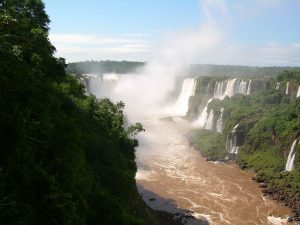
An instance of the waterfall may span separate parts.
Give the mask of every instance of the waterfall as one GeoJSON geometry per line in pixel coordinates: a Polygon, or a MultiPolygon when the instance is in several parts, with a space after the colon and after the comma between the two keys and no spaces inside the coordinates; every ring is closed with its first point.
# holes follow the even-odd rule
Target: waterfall
{"type": "Polygon", "coordinates": [[[248,88],[247,89],[247,93],[245,94],[250,95],[251,94],[252,88],[251,89],[252,80],[249,80],[248,88]]]}
{"type": "Polygon", "coordinates": [[[83,75],[85,80],[87,90],[87,94],[92,94],[96,96],[97,97],[99,97],[103,95],[102,88],[102,75],[86,74],[83,75]]]}
{"type": "Polygon", "coordinates": [[[218,99],[222,100],[227,96],[231,97],[237,94],[251,95],[251,80],[248,82],[244,80],[234,79],[227,79],[229,80],[221,81],[217,81],[215,85],[214,92],[214,98],[218,98],[218,99]]]}
{"type": "Polygon", "coordinates": [[[246,85],[248,84],[247,81],[242,80],[242,81],[239,82],[239,87],[238,85],[239,89],[238,87],[238,93],[240,93],[246,95],[248,90],[247,89],[248,86],[246,85]]]}
{"type": "Polygon", "coordinates": [[[205,128],[207,130],[212,130],[213,128],[213,123],[214,113],[213,109],[211,109],[206,123],[205,128]]]}
{"type": "MultiPolygon", "coordinates": [[[[236,79],[229,79],[222,81],[218,81],[215,83],[214,92],[214,97],[210,99],[209,100],[198,118],[192,125],[200,128],[211,129],[213,128],[206,128],[208,127],[212,127],[213,125],[209,120],[214,117],[213,116],[213,112],[210,111],[209,115],[208,117],[207,106],[212,100],[214,98],[221,100],[222,100],[227,96],[231,97],[238,93],[246,95],[250,95],[251,93],[251,80],[247,81],[243,80],[241,80],[234,78],[236,79]]],[[[217,132],[222,132],[222,116],[223,111],[222,110],[221,116],[218,120],[217,125],[217,132]]]]}
{"type": "Polygon", "coordinates": [[[298,90],[296,96],[296,98],[300,97],[300,87],[299,85],[298,90]]]}
{"type": "Polygon", "coordinates": [[[285,92],[287,96],[289,93],[289,82],[287,82],[286,87],[286,91],[285,92]]]}
{"type": "Polygon", "coordinates": [[[113,74],[106,74],[102,75],[92,74],[83,74],[83,79],[82,83],[85,85],[87,94],[92,94],[96,96],[98,98],[110,97],[113,91],[117,81],[121,78],[121,75],[113,74]]]}
{"type": "Polygon", "coordinates": [[[230,154],[237,154],[239,149],[239,146],[237,146],[237,136],[236,132],[238,125],[238,123],[233,129],[229,138],[229,140],[227,140],[227,149],[230,154]]]}
{"type": "Polygon", "coordinates": [[[291,147],[288,157],[285,168],[285,171],[292,171],[294,166],[293,164],[294,164],[295,155],[296,155],[295,147],[298,141],[299,140],[294,140],[294,141],[291,147]]]}
{"type": "Polygon", "coordinates": [[[86,78],[79,78],[79,81],[82,85],[83,83],[84,89],[85,94],[88,94],[88,91],[86,78]]]}
{"type": "Polygon", "coordinates": [[[179,115],[183,115],[184,116],[188,110],[188,104],[190,96],[193,96],[195,93],[196,82],[196,78],[186,78],[183,83],[182,85],[180,94],[175,104],[174,109],[175,113],[179,115]]]}
{"type": "Polygon", "coordinates": [[[192,125],[196,127],[203,128],[205,127],[206,123],[207,123],[208,115],[207,111],[208,105],[213,99],[212,97],[211,99],[209,99],[205,107],[196,121],[194,121],[192,125]]]}
{"type": "Polygon", "coordinates": [[[237,79],[229,79],[227,83],[226,90],[223,98],[222,99],[226,96],[232,97],[235,93],[235,86],[237,79]]]}
{"type": "Polygon", "coordinates": [[[277,82],[276,84],[276,88],[274,89],[279,90],[280,86],[280,82],[277,82]]]}
{"type": "Polygon", "coordinates": [[[220,116],[217,121],[216,130],[217,132],[222,133],[223,127],[223,116],[224,108],[221,108],[220,112],[221,110],[221,112],[220,116]]]}
{"type": "Polygon", "coordinates": [[[225,97],[224,94],[224,93],[226,89],[223,88],[226,87],[227,83],[227,79],[226,81],[216,82],[214,90],[214,98],[223,99],[225,97]]]}

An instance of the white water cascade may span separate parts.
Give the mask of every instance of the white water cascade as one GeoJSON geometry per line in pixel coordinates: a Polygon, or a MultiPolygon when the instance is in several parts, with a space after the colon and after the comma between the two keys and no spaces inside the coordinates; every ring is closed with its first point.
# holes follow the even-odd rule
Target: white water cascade
{"type": "Polygon", "coordinates": [[[294,161],[296,153],[295,148],[295,147],[298,142],[298,140],[295,140],[292,145],[289,153],[285,168],[285,171],[292,171],[294,166],[294,161]]]}
{"type": "Polygon", "coordinates": [[[276,85],[275,89],[278,90],[279,90],[280,86],[280,82],[277,82],[276,85]]]}
{"type": "Polygon", "coordinates": [[[251,80],[247,81],[238,79],[227,79],[229,80],[221,81],[217,81],[215,85],[214,94],[214,98],[218,98],[218,99],[222,100],[227,96],[231,97],[235,95],[235,94],[239,94],[250,95],[251,93],[251,80]]]}
{"type": "Polygon", "coordinates": [[[95,95],[97,98],[110,97],[112,92],[114,91],[114,87],[116,86],[116,82],[121,78],[121,76],[116,74],[106,74],[102,75],[90,74],[85,74],[83,75],[84,79],[84,83],[86,86],[86,93],[95,95]]]}
{"type": "Polygon", "coordinates": [[[239,146],[237,146],[237,136],[236,132],[238,125],[238,123],[233,129],[230,136],[227,141],[227,149],[229,153],[234,154],[238,154],[239,146]]]}
{"type": "Polygon", "coordinates": [[[175,104],[174,109],[174,110],[176,114],[184,116],[187,113],[188,109],[188,104],[190,96],[192,96],[195,94],[196,82],[196,78],[186,78],[183,83],[182,85],[180,94],[175,104]]]}
{"type": "Polygon", "coordinates": [[[214,113],[213,109],[211,109],[206,123],[205,128],[207,130],[212,130],[213,128],[213,123],[214,113]]]}
{"type": "MultiPolygon", "coordinates": [[[[208,116],[207,107],[210,102],[215,98],[222,100],[227,96],[231,97],[235,95],[235,94],[239,94],[250,95],[251,93],[251,80],[245,81],[247,80],[242,80],[238,79],[234,78],[236,79],[230,79],[222,81],[218,81],[215,83],[214,92],[214,97],[208,100],[205,107],[202,111],[198,118],[192,125],[196,127],[208,129],[213,129],[213,122],[208,121],[209,119],[213,118],[213,114],[210,116],[208,116]]],[[[221,124],[217,125],[217,130],[218,132],[222,132],[222,124],[221,124]]],[[[210,110],[209,114],[213,113],[213,111],[211,112],[210,110]]],[[[222,123],[222,119],[218,122],[222,123]]]]}
{"type": "Polygon", "coordinates": [[[300,97],[300,87],[299,85],[298,90],[296,96],[296,98],[300,97]]]}
{"type": "Polygon", "coordinates": [[[289,82],[287,82],[286,87],[286,91],[285,92],[287,96],[289,93],[289,82]]]}
{"type": "Polygon", "coordinates": [[[209,99],[205,107],[196,121],[193,122],[192,126],[201,128],[201,129],[205,128],[207,122],[208,116],[208,111],[207,113],[208,104],[214,99],[212,98],[210,99],[209,99]]]}
{"type": "Polygon", "coordinates": [[[221,112],[220,116],[217,121],[216,127],[216,131],[220,133],[222,133],[223,129],[223,116],[224,108],[221,108],[220,112],[221,110],[221,112]]]}
{"type": "Polygon", "coordinates": [[[245,94],[250,95],[252,91],[251,83],[252,85],[252,80],[250,80],[247,88],[247,93],[245,94]]]}

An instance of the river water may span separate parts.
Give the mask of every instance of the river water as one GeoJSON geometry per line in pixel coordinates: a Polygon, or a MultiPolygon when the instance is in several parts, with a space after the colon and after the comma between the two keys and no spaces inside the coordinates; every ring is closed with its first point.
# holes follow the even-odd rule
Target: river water
{"type": "Polygon", "coordinates": [[[188,140],[184,135],[189,129],[189,125],[183,120],[179,118],[167,119],[160,119],[156,117],[153,117],[143,120],[143,125],[146,130],[145,133],[140,134],[140,146],[137,151],[137,157],[138,171],[136,177],[138,185],[151,192],[165,199],[171,199],[180,208],[192,211],[195,217],[204,218],[212,225],[239,225],[290,224],[286,222],[287,215],[291,213],[289,209],[281,204],[263,196],[258,184],[250,179],[254,175],[252,172],[240,170],[235,164],[229,164],[209,162],[204,159],[197,151],[190,146],[188,140]]]}

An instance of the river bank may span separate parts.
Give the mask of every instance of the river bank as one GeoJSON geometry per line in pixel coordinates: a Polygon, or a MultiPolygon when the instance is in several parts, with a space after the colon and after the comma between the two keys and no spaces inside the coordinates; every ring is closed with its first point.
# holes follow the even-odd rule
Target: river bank
{"type": "Polygon", "coordinates": [[[256,181],[261,189],[264,196],[267,196],[272,199],[280,202],[291,209],[291,213],[288,219],[288,221],[296,223],[300,221],[300,202],[297,197],[284,190],[291,188],[288,184],[283,184],[279,186],[273,183],[271,184],[269,180],[260,175],[256,176],[257,175],[253,169],[254,168],[248,168],[246,164],[240,161],[236,161],[236,155],[232,154],[226,154],[225,149],[225,142],[224,137],[220,134],[210,131],[201,131],[195,130],[188,133],[187,137],[191,146],[199,152],[206,160],[214,162],[222,162],[231,164],[233,163],[239,165],[240,169],[253,172],[252,180],[256,181]]]}

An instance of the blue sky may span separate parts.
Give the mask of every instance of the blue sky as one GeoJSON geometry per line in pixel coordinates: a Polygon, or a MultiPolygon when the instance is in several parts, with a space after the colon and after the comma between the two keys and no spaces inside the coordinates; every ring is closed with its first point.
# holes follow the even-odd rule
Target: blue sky
{"type": "MultiPolygon", "coordinates": [[[[157,54],[161,54],[161,48],[167,46],[171,43],[176,43],[169,46],[170,49],[179,47],[178,55],[182,53],[182,49],[188,48],[200,50],[201,54],[197,54],[193,51],[193,57],[188,57],[192,63],[236,64],[243,65],[300,65],[300,0],[169,0],[89,0],[85,1],[73,0],[45,0],[46,10],[51,20],[50,29],[50,38],[57,49],[57,55],[64,57],[69,61],[93,60],[133,60],[146,61],[155,58],[157,54]],[[216,31],[218,38],[212,49],[202,49],[204,44],[194,46],[186,43],[196,41],[204,34],[199,31],[203,25],[210,26],[216,31]],[[186,33],[190,39],[175,39],[186,33]],[[216,57],[211,53],[217,53],[216,57]]],[[[184,55],[192,52],[184,50],[184,55]]]]}

